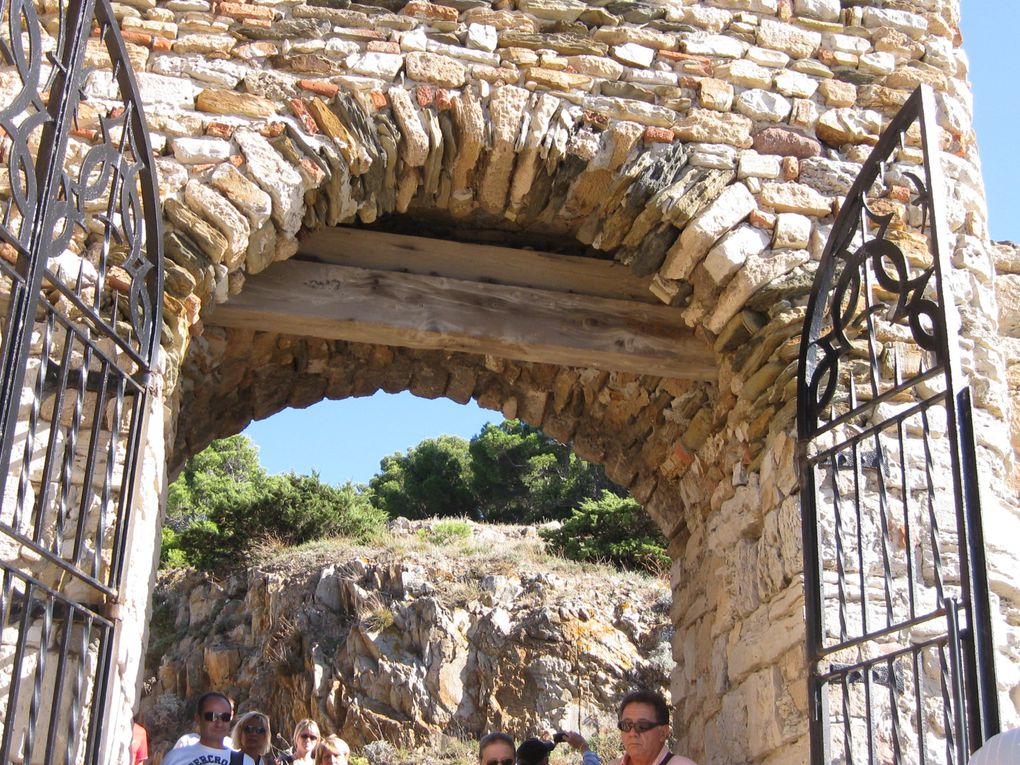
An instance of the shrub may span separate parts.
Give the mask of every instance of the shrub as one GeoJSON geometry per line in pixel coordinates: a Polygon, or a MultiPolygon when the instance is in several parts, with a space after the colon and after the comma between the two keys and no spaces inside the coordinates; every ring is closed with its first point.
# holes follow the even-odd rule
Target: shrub
{"type": "Polygon", "coordinates": [[[472,531],[471,524],[464,520],[450,519],[436,522],[430,527],[419,529],[417,535],[423,540],[438,546],[443,546],[470,538],[472,531]]]}
{"type": "Polygon", "coordinates": [[[659,529],[637,501],[629,497],[621,497],[604,490],[600,498],[584,500],[557,529],[540,529],[540,535],[549,542],[553,550],[567,558],[580,561],[607,562],[626,568],[659,572],[670,561],[665,551],[666,540],[659,529]]]}
{"type": "Polygon", "coordinates": [[[267,477],[262,491],[246,501],[220,504],[211,509],[208,519],[194,522],[180,533],[178,544],[190,564],[205,568],[217,568],[251,560],[257,547],[268,540],[289,545],[294,545],[329,536],[344,536],[360,543],[372,542],[385,526],[386,513],[373,507],[360,489],[349,483],[339,487],[323,483],[316,474],[306,476],[288,475],[267,477]]]}

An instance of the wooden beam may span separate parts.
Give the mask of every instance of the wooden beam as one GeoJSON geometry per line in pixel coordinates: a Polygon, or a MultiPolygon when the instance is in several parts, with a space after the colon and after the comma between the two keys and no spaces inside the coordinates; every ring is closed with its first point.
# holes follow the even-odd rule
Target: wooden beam
{"type": "Polygon", "coordinates": [[[581,296],[546,290],[463,281],[443,277],[381,271],[292,260],[273,264],[268,270],[247,279],[243,291],[215,309],[206,322],[228,327],[406,347],[490,354],[518,360],[623,371],[689,379],[715,379],[716,373],[712,349],[685,328],[678,309],[594,296],[581,296]]]}
{"type": "Polygon", "coordinates": [[[416,274],[445,276],[450,278],[630,300],[658,305],[659,301],[650,291],[651,277],[636,277],[630,268],[614,261],[497,246],[474,244],[357,229],[336,227],[319,229],[302,237],[296,258],[334,264],[386,271],[398,271],[416,274]]]}

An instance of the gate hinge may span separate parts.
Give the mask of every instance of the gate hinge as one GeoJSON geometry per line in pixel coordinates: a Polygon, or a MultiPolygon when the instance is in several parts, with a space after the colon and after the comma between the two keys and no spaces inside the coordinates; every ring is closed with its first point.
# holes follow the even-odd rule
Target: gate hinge
{"type": "Polygon", "coordinates": [[[115,598],[108,598],[104,604],[103,613],[108,620],[115,622],[119,622],[121,618],[123,604],[118,598],[114,597],[115,598]]]}

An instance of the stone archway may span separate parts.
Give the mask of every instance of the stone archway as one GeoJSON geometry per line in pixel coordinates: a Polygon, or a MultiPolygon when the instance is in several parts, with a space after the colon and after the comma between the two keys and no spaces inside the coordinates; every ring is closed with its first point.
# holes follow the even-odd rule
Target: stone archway
{"type": "MultiPolygon", "coordinates": [[[[121,628],[126,634],[142,623],[165,469],[213,438],[290,404],[389,389],[466,399],[516,414],[596,461],[643,503],[672,540],[676,674],[673,687],[683,742],[700,762],[804,761],[806,740],[793,377],[804,296],[832,214],[879,130],[918,81],[938,89],[960,278],[982,297],[991,276],[962,65],[955,49],[958,2],[937,0],[915,9],[847,6],[831,1],[720,0],[711,4],[588,4],[565,0],[529,0],[495,5],[374,2],[356,6],[138,0],[121,18],[155,138],[167,234],[162,408],[153,410],[131,561],[133,583],[121,628]],[[342,226],[380,227],[395,216],[415,227],[432,218],[447,225],[445,238],[469,240],[480,229],[510,230],[522,245],[561,246],[573,256],[611,258],[639,278],[687,338],[711,348],[713,374],[693,382],[645,372],[588,369],[581,365],[444,350],[442,343],[417,351],[347,339],[216,327],[216,316],[307,247],[307,236],[342,226]]],[[[964,312],[964,331],[975,347],[967,366],[989,380],[977,403],[984,416],[984,461],[994,477],[1008,472],[1012,453],[998,441],[994,418],[1009,410],[992,311],[979,299],[964,312]]],[[[107,59],[92,50],[93,71],[86,93],[95,111],[80,114],[78,142],[102,127],[112,80],[107,59]]],[[[132,678],[138,657],[125,645],[122,675],[132,678]]],[[[882,203],[896,209],[905,190],[894,185],[882,203]]],[[[999,583],[1004,600],[1016,600],[1011,586],[999,583]]]]}

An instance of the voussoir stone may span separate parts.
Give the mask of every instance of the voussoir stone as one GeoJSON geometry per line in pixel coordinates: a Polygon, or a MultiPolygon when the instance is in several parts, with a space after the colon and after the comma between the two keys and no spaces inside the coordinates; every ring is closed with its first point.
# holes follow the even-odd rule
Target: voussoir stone
{"type": "Polygon", "coordinates": [[[303,187],[301,174],[277,152],[265,137],[252,130],[236,130],[233,137],[240,147],[246,159],[251,176],[269,195],[273,202],[272,218],[284,234],[293,235],[299,230],[303,214],[303,187]]]}
{"type": "Polygon", "coordinates": [[[250,180],[231,164],[224,162],[217,167],[210,178],[212,185],[223,194],[239,209],[245,214],[254,229],[259,227],[269,219],[272,211],[272,201],[269,195],[250,180]]]}
{"type": "Polygon", "coordinates": [[[718,239],[750,214],[757,207],[754,197],[743,183],[736,183],[729,186],[704,210],[687,225],[680,237],[669,251],[659,273],[664,279],[685,279],[718,239]]]}
{"type": "Polygon", "coordinates": [[[228,249],[223,262],[229,270],[234,270],[240,265],[248,245],[250,226],[246,218],[223,196],[208,186],[192,178],[185,187],[185,200],[190,208],[200,214],[217,228],[228,240],[228,249]]]}
{"type": "Polygon", "coordinates": [[[408,77],[414,80],[425,82],[448,88],[458,88],[463,86],[466,81],[467,73],[466,67],[453,59],[443,55],[424,52],[413,52],[407,54],[405,60],[405,70],[408,77]]]}
{"type": "Polygon", "coordinates": [[[755,150],[762,154],[769,154],[805,158],[818,156],[821,152],[821,144],[816,140],[789,129],[777,127],[770,127],[761,131],[754,136],[753,145],[755,150]]]}

